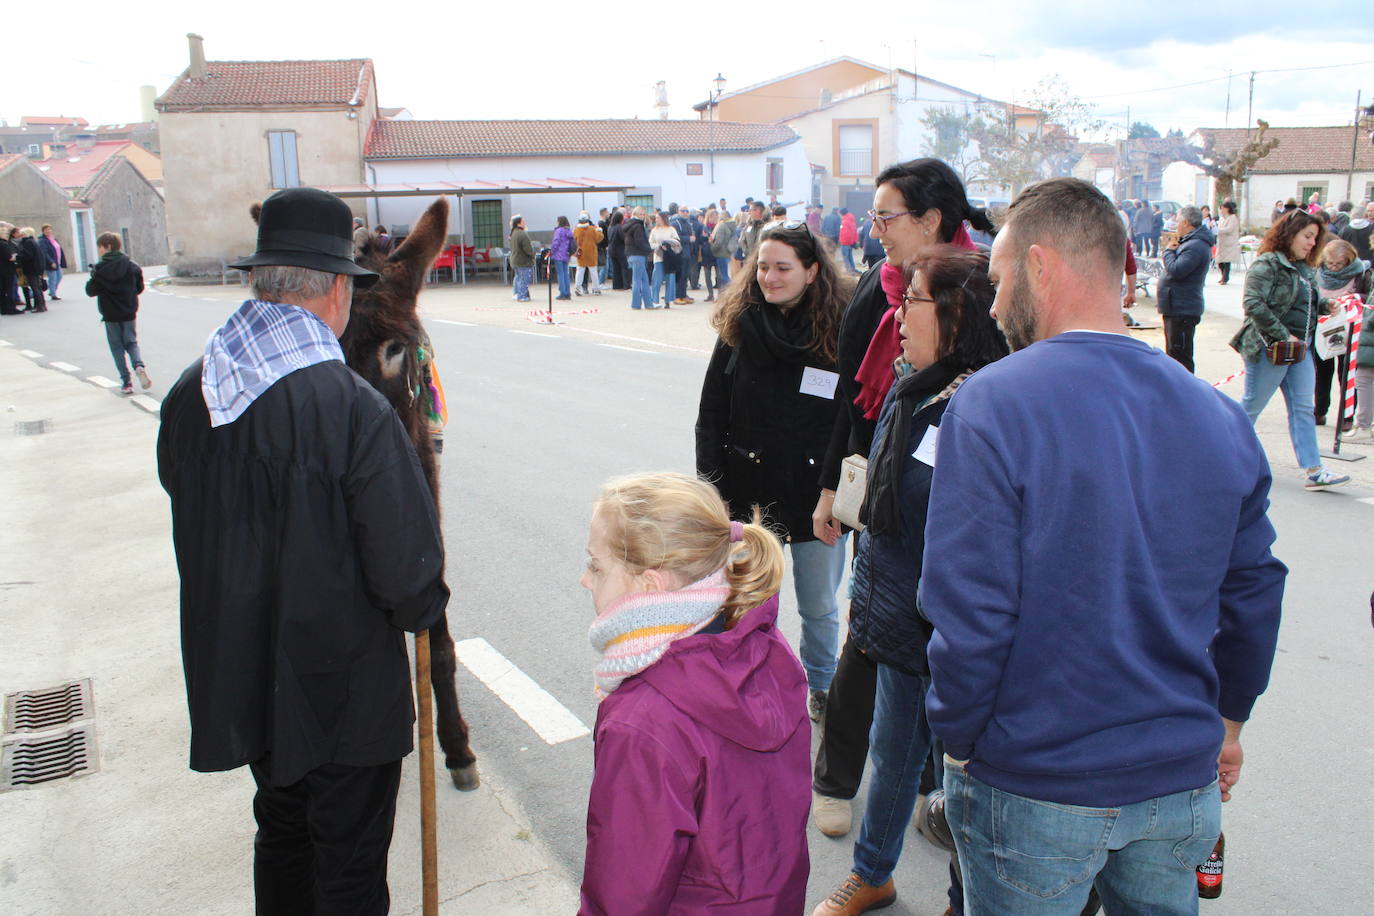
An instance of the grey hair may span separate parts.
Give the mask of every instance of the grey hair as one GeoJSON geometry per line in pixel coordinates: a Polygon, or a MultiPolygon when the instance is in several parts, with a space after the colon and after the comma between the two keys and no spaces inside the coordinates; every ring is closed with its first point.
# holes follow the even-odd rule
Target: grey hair
{"type": "MultiPolygon", "coordinates": [[[[251,273],[253,294],[256,299],[274,302],[294,303],[322,298],[329,294],[336,277],[342,275],[297,266],[271,265],[254,267],[251,273]]],[[[352,277],[342,274],[348,287],[350,298],[352,289],[352,277]]]]}
{"type": "Polygon", "coordinates": [[[1181,207],[1176,215],[1176,219],[1180,219],[1185,221],[1191,226],[1195,228],[1199,227],[1203,225],[1203,217],[1199,208],[1192,205],[1181,207]]]}

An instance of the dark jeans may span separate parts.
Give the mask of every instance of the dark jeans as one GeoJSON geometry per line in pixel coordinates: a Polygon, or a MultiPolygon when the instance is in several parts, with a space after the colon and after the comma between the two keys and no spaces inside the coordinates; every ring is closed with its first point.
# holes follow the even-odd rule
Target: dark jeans
{"type": "Polygon", "coordinates": [[[1166,316],[1163,319],[1166,347],[1166,353],[1186,368],[1190,373],[1194,371],[1193,349],[1195,329],[1200,319],[1196,316],[1166,316]]]}
{"type": "MultiPolygon", "coordinates": [[[[1333,382],[1339,379],[1337,372],[1346,373],[1346,356],[1323,360],[1319,359],[1313,347],[1310,353],[1315,364],[1316,378],[1316,386],[1314,398],[1314,415],[1319,418],[1325,417],[1332,404],[1331,391],[1333,382]]],[[[1337,406],[1344,403],[1344,393],[1338,390],[1336,400],[1337,406]]],[[[1338,407],[1337,414],[1342,413],[1338,407]]]]}
{"type": "Polygon", "coordinates": [[[254,845],[254,884],[258,916],[323,916],[330,913],[363,916],[388,913],[387,858],[392,835],[401,770],[401,760],[373,767],[358,767],[330,764],[319,767],[291,786],[275,787],[270,785],[264,760],[250,765],[258,787],[253,806],[258,829],[254,845]]]}
{"type": "Polygon", "coordinates": [[[818,794],[851,800],[858,793],[869,749],[869,736],[872,724],[877,687],[878,665],[862,652],[846,637],[828,693],[821,736],[814,768],[813,788],[818,794]]]}
{"type": "Polygon", "coordinates": [[[627,257],[622,253],[618,253],[611,256],[612,288],[618,290],[627,290],[631,288],[631,273],[627,257]]]}
{"type": "Polygon", "coordinates": [[[142,358],[136,334],[136,326],[134,320],[125,322],[105,322],[108,344],[122,383],[128,386],[131,382],[131,371],[145,365],[142,358]]]}
{"type": "Polygon", "coordinates": [[[1220,272],[1221,283],[1228,283],[1230,278],[1231,262],[1218,262],[1217,266],[1220,272]]]}

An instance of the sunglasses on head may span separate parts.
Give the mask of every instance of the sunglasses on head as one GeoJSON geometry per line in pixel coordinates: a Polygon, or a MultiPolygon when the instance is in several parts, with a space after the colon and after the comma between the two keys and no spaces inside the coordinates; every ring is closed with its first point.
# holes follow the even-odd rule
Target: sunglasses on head
{"type": "Polygon", "coordinates": [[[814,241],[811,231],[805,220],[788,220],[783,222],[771,224],[764,227],[763,232],[765,234],[780,231],[789,231],[804,230],[807,236],[814,241]]]}

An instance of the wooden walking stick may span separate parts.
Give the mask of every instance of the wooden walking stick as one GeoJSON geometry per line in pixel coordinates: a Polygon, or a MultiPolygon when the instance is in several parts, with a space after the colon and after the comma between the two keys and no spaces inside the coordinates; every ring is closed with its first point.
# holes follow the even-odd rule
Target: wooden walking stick
{"type": "Polygon", "coordinates": [[[422,860],[423,916],[438,916],[439,912],[434,757],[434,725],[430,676],[430,652],[428,631],[415,633],[417,716],[419,731],[419,752],[422,860]]]}

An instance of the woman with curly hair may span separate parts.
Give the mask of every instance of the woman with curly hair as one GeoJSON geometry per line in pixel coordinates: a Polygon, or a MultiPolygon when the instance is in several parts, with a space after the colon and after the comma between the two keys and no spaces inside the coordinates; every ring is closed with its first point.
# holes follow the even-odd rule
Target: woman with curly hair
{"type": "Polygon", "coordinates": [[[831,545],[815,537],[811,522],[816,482],[836,415],[836,364],[840,319],[851,292],[849,281],[801,220],[780,222],[766,227],[735,282],[722,291],[712,325],[719,334],[703,384],[696,430],[697,475],[716,484],[735,519],[746,520],[751,504],[763,506],[769,522],[792,550],[794,588],[802,623],[800,656],[807,675],[812,720],[819,720],[836,663],[840,619],[835,595],[844,570],[845,546],[842,538],[831,545]]]}

